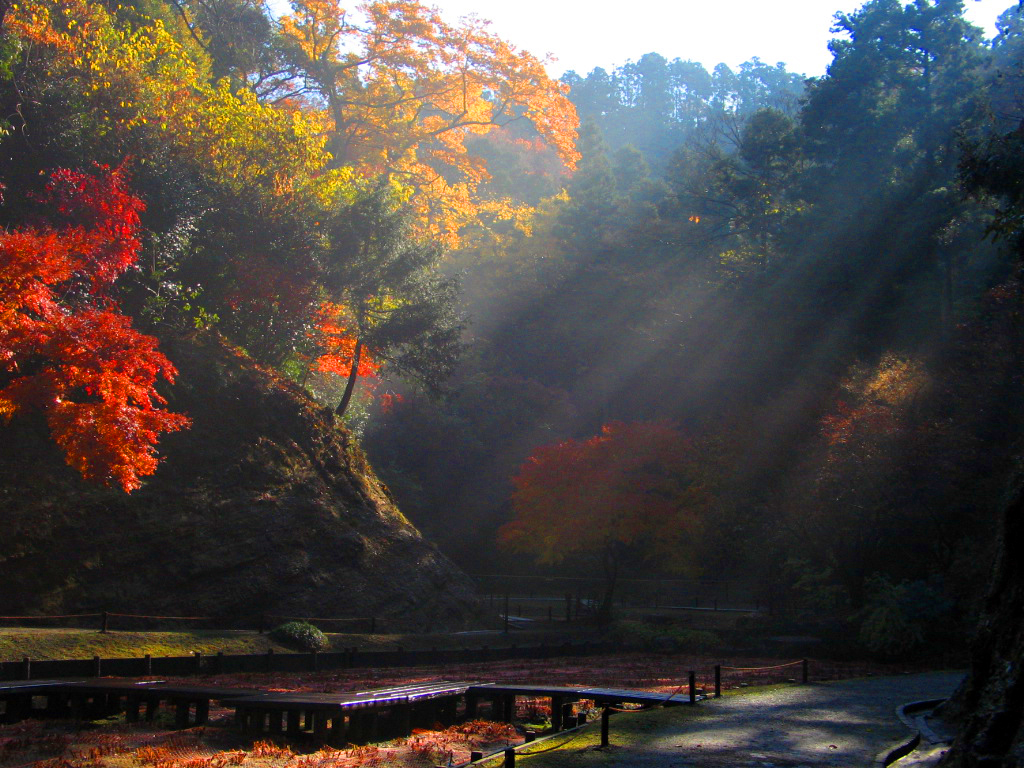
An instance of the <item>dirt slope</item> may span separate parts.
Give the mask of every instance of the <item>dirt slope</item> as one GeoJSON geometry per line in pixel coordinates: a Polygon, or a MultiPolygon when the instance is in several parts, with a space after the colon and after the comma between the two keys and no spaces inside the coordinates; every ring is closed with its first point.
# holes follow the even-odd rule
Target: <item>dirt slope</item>
{"type": "Polygon", "coordinates": [[[377,616],[391,619],[391,625],[432,629],[462,625],[477,608],[466,578],[402,516],[346,431],[335,424],[334,416],[305,397],[297,387],[251,362],[210,335],[161,345],[180,370],[179,382],[167,393],[173,409],[190,415],[193,429],[165,437],[159,448],[166,459],[154,477],[132,495],[83,483],[63,462],[40,423],[22,419],[0,429],[0,612],[106,610],[133,613],[180,613],[240,617],[262,613],[329,616],[377,616]]]}

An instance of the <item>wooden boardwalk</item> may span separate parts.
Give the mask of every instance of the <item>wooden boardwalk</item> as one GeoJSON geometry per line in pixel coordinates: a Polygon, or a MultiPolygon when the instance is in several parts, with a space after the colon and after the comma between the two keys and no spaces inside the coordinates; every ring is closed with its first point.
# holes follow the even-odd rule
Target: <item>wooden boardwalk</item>
{"type": "Polygon", "coordinates": [[[356,692],[322,693],[300,692],[283,693],[240,688],[104,678],[100,679],[17,681],[0,684],[0,723],[10,723],[34,717],[69,717],[82,720],[107,717],[123,712],[128,722],[137,722],[143,714],[151,721],[162,704],[174,708],[176,728],[207,723],[211,701],[234,709],[236,726],[249,733],[308,737],[330,744],[364,743],[407,735],[417,728],[447,727],[461,721],[481,718],[483,709],[490,720],[509,722],[514,718],[516,697],[550,698],[554,731],[579,724],[571,712],[573,702],[591,699],[601,706],[636,704],[646,707],[691,703],[689,697],[623,689],[458,682],[446,681],[404,685],[356,692]]]}

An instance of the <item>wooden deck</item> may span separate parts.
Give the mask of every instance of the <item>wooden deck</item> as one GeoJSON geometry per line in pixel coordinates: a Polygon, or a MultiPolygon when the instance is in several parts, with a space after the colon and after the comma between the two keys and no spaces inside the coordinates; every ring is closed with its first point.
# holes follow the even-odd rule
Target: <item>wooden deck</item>
{"type": "Polygon", "coordinates": [[[253,733],[287,734],[291,736],[313,735],[319,740],[334,744],[359,743],[408,734],[416,727],[430,728],[437,723],[448,725],[456,723],[459,699],[465,696],[472,684],[462,682],[439,682],[391,687],[367,691],[336,693],[267,693],[236,699],[230,702],[236,713],[236,723],[244,730],[253,733]]]}
{"type": "Polygon", "coordinates": [[[410,734],[414,728],[447,727],[460,721],[480,718],[483,703],[491,720],[510,722],[514,718],[516,697],[550,698],[553,731],[579,724],[571,712],[573,702],[590,699],[602,706],[637,704],[647,707],[690,703],[689,697],[623,689],[458,682],[442,681],[352,692],[326,693],[297,692],[283,693],[231,687],[114,679],[40,680],[0,683],[0,722],[9,723],[33,717],[72,717],[76,719],[94,719],[124,712],[127,722],[138,722],[144,707],[146,720],[152,720],[161,704],[174,708],[176,727],[183,728],[208,722],[210,703],[216,701],[234,709],[236,725],[248,733],[308,737],[331,744],[363,743],[410,734]]]}

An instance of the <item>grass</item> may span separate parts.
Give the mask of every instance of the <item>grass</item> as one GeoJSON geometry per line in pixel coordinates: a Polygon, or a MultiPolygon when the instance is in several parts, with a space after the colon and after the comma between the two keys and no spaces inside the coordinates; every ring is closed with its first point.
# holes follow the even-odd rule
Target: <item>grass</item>
{"type": "MultiPolygon", "coordinates": [[[[207,656],[221,651],[226,654],[258,654],[273,649],[275,653],[286,653],[292,650],[271,640],[268,635],[249,630],[112,631],[104,634],[94,629],[44,628],[0,628],[0,661],[17,661],[27,656],[32,659],[89,659],[96,655],[105,658],[139,658],[147,654],[154,656],[186,656],[198,651],[207,656]]],[[[514,642],[523,645],[590,639],[586,634],[573,632],[516,632],[509,635],[426,635],[329,633],[330,651],[340,652],[352,647],[364,650],[375,650],[479,647],[483,645],[504,646],[514,642]]]]}
{"type": "Polygon", "coordinates": [[[247,631],[122,632],[101,633],[97,630],[69,629],[0,629],[0,660],[18,660],[26,656],[33,659],[80,659],[98,656],[105,658],[141,657],[147,654],[154,656],[185,656],[197,651],[207,654],[222,651],[226,654],[264,653],[272,647],[276,652],[286,650],[263,635],[247,631]]]}

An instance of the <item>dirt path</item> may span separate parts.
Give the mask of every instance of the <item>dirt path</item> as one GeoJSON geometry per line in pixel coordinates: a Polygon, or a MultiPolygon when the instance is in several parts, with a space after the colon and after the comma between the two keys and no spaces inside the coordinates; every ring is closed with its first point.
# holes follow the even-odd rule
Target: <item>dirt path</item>
{"type": "Polygon", "coordinates": [[[962,673],[927,673],[903,676],[820,683],[708,700],[692,710],[677,708],[637,715],[619,715],[611,720],[611,748],[604,750],[596,749],[596,730],[555,751],[524,758],[521,763],[529,768],[572,766],[577,767],[649,766],[653,768],[696,768],[730,766],[805,768],[828,766],[868,768],[879,752],[910,733],[896,716],[895,707],[906,702],[949,696],[962,678],[962,673]]]}

